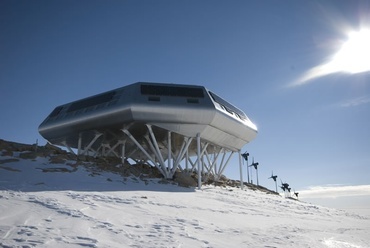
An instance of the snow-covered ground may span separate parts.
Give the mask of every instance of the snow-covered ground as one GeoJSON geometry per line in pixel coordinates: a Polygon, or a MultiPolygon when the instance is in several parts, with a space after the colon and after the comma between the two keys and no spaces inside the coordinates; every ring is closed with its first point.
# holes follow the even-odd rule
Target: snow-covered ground
{"type": "Polygon", "coordinates": [[[1,156],[0,161],[0,247],[179,247],[348,247],[370,247],[370,218],[339,210],[327,208],[247,189],[225,188],[210,186],[203,186],[202,190],[180,187],[170,184],[164,184],[157,180],[143,181],[135,177],[125,178],[111,172],[94,172],[83,166],[76,166],[64,164],[50,164],[47,158],[38,158],[34,160],[25,160],[11,161],[14,157],[1,156]]]}

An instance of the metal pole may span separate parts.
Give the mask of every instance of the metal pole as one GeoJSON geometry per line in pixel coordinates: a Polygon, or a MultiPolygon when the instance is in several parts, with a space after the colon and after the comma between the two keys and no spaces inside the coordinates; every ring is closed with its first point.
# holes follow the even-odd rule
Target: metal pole
{"type": "MultiPolygon", "coordinates": [[[[253,178],[252,167],[250,173],[251,171],[251,184],[253,184],[253,178]]],[[[250,165],[250,167],[251,167],[251,166],[250,165]]]]}
{"type": "Polygon", "coordinates": [[[162,170],[161,166],[158,165],[155,160],[140,144],[127,129],[122,129],[122,130],[135,144],[147,157],[155,166],[162,174],[166,179],[167,177],[167,169],[166,171],[164,167],[162,170]]]}
{"type": "Polygon", "coordinates": [[[250,183],[249,172],[249,168],[248,155],[246,159],[247,163],[247,182],[250,183]]]}
{"type": "MultiPolygon", "coordinates": [[[[164,171],[166,171],[166,176],[167,174],[167,170],[168,172],[169,168],[166,169],[165,167],[165,163],[163,157],[159,148],[157,140],[151,127],[152,126],[148,124],[145,126],[147,126],[149,133],[152,139],[152,142],[146,134],[145,138],[147,139],[148,143],[151,147],[153,146],[152,150],[157,156],[160,162],[163,167],[164,171]],[[154,147],[153,145],[154,143],[154,147]]],[[[168,176],[165,177],[168,178],[168,176]]],[[[153,162],[155,162],[154,160],[153,162]]]]}
{"type": "MultiPolygon", "coordinates": [[[[175,158],[175,162],[173,162],[173,165],[171,177],[173,177],[173,176],[179,166],[180,167],[182,171],[182,169],[180,165],[181,160],[183,159],[184,155],[188,150],[188,148],[192,140],[192,138],[188,138],[184,139],[182,147],[177,156],[177,158],[175,158]]],[[[186,169],[188,169],[188,165],[187,156],[186,161],[186,169]]]]}
{"type": "Polygon", "coordinates": [[[168,147],[168,166],[167,166],[169,171],[172,171],[171,160],[172,159],[171,156],[171,133],[172,132],[168,131],[168,143],[167,141],[168,145],[167,143],[168,147]]]}
{"type": "Polygon", "coordinates": [[[80,155],[81,153],[81,145],[82,141],[81,138],[82,140],[81,134],[79,134],[78,141],[78,148],[77,155],[80,155]]]}
{"type": "Polygon", "coordinates": [[[185,162],[186,170],[188,173],[189,171],[189,160],[188,162],[189,157],[188,150],[186,150],[186,156],[185,154],[186,158],[185,162]]]}
{"type": "Polygon", "coordinates": [[[275,179],[276,192],[278,192],[277,187],[277,183],[275,179]]]}
{"type": "Polygon", "coordinates": [[[122,166],[125,162],[125,147],[126,141],[123,141],[122,144],[121,156],[123,156],[121,158],[122,162],[122,166]]]}
{"type": "MultiPolygon", "coordinates": [[[[88,153],[88,151],[96,141],[102,134],[103,133],[96,133],[95,136],[90,142],[84,149],[82,152],[83,155],[88,155],[87,151],[88,153]]],[[[79,140],[80,142],[80,139],[79,140]]]]}
{"type": "Polygon", "coordinates": [[[72,150],[70,146],[68,145],[67,144],[64,140],[62,143],[65,147],[66,147],[68,151],[75,155],[77,154],[72,150]]]}
{"type": "Polygon", "coordinates": [[[201,152],[200,145],[201,147],[200,137],[200,133],[198,133],[197,136],[197,151],[198,161],[197,159],[198,167],[198,189],[201,189],[201,162],[200,155],[201,157],[201,152]]]}
{"type": "MultiPolygon", "coordinates": [[[[220,177],[222,175],[230,160],[234,153],[235,152],[231,152],[227,160],[222,166],[222,168],[219,173],[220,177]]],[[[224,154],[226,154],[226,151],[224,151],[224,154]]]]}
{"type": "Polygon", "coordinates": [[[241,152],[239,149],[239,159],[240,175],[240,186],[243,191],[244,182],[243,184],[242,168],[242,162],[241,157],[242,159],[241,152]]]}

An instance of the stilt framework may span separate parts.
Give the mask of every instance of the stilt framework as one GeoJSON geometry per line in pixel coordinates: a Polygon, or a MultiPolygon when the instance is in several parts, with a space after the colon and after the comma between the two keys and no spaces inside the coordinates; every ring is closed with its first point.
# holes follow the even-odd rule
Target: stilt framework
{"type": "MultiPolygon", "coordinates": [[[[239,158],[241,188],[243,187],[241,159],[240,151],[234,151],[205,140],[198,134],[194,137],[187,137],[174,132],[169,131],[151,124],[144,124],[132,123],[124,127],[118,132],[81,132],[76,138],[78,139],[77,156],[88,155],[97,157],[112,156],[117,157],[122,159],[122,164],[130,160],[136,163],[145,163],[157,168],[164,178],[172,180],[176,172],[198,173],[198,188],[201,188],[201,184],[211,175],[216,182],[220,179],[234,154],[238,152],[239,158]]],[[[70,151],[73,151],[66,141],[61,143],[70,151]]]]}

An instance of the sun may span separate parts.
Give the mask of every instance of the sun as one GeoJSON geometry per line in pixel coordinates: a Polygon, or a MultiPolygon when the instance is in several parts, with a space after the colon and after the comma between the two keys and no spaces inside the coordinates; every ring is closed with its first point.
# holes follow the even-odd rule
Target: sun
{"type": "Polygon", "coordinates": [[[370,29],[364,29],[357,32],[351,32],[348,36],[348,40],[344,43],[339,51],[334,55],[332,60],[327,64],[335,71],[341,72],[355,73],[359,73],[363,72],[370,71],[370,29]]]}
{"type": "Polygon", "coordinates": [[[289,85],[292,86],[306,84],[307,82],[320,77],[326,76],[333,73],[340,73],[340,72],[353,74],[366,72],[370,70],[370,29],[362,29],[358,31],[353,31],[348,33],[348,37],[342,44],[339,50],[330,58],[328,62],[322,64],[314,67],[309,70],[305,73],[295,82],[289,85]]]}

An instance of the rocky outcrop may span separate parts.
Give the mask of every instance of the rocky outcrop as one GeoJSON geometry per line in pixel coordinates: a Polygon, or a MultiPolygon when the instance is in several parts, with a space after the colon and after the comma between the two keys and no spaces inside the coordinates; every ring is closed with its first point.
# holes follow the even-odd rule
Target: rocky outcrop
{"type": "Polygon", "coordinates": [[[183,171],[177,171],[174,175],[174,181],[177,182],[178,185],[184,187],[196,187],[198,183],[197,182],[197,177],[192,173],[187,172],[183,171]]]}
{"type": "MultiPolygon", "coordinates": [[[[183,187],[196,187],[198,184],[198,176],[195,172],[177,170],[172,180],[165,179],[156,167],[151,166],[146,163],[131,164],[126,161],[122,162],[121,158],[111,157],[76,156],[76,155],[56,146],[49,144],[42,146],[24,144],[2,140],[0,138],[0,156],[7,157],[7,158],[0,160],[0,164],[8,163],[16,161],[20,159],[29,159],[33,160],[39,157],[48,158],[50,164],[65,164],[71,166],[71,169],[61,169],[57,167],[53,168],[49,168],[43,172],[72,172],[76,171],[78,166],[83,166],[91,171],[92,175],[96,175],[104,171],[108,171],[118,173],[124,177],[133,177],[146,182],[147,179],[154,178],[161,179],[161,183],[173,183],[183,187]]],[[[222,187],[240,187],[240,181],[229,179],[223,175],[216,180],[212,174],[202,174],[202,184],[210,184],[222,187]]],[[[278,194],[261,186],[245,183],[243,184],[251,190],[258,190],[272,194],[278,194]]],[[[2,166],[3,170],[6,167],[2,166]]]]}

